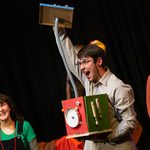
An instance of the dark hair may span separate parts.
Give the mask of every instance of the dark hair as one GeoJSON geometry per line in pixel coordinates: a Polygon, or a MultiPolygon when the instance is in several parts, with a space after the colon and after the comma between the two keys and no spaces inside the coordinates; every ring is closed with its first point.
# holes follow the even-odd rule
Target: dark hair
{"type": "Polygon", "coordinates": [[[77,55],[79,59],[83,58],[84,57],[92,57],[95,61],[95,63],[100,56],[103,60],[103,62],[106,54],[104,50],[98,46],[94,44],[87,44],[89,45],[85,46],[82,48],[81,49],[78,53],[78,55],[77,55]]]}
{"type": "Polygon", "coordinates": [[[15,121],[18,120],[22,120],[23,119],[21,115],[19,115],[17,111],[14,103],[10,97],[0,93],[0,103],[5,103],[3,102],[7,103],[11,110],[10,113],[11,118],[15,121]]]}

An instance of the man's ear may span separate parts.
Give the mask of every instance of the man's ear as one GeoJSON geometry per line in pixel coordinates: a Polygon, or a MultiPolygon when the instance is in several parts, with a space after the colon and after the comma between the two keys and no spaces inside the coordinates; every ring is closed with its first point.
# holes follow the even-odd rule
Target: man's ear
{"type": "Polygon", "coordinates": [[[100,57],[98,57],[97,60],[97,62],[96,62],[98,66],[101,66],[103,62],[102,58],[100,57]]]}

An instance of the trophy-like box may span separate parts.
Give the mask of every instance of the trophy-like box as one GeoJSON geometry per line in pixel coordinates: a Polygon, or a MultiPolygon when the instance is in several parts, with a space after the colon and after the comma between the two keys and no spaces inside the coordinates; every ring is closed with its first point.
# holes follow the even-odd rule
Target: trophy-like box
{"type": "Polygon", "coordinates": [[[110,123],[109,114],[109,103],[108,99],[107,94],[100,94],[102,95],[84,96],[83,98],[83,96],[66,100],[62,100],[62,103],[65,120],[67,134],[67,138],[94,138],[109,134],[112,131],[110,123]]]}
{"type": "Polygon", "coordinates": [[[74,8],[69,6],[62,6],[54,4],[52,5],[53,4],[48,4],[40,3],[39,10],[39,23],[43,25],[48,25],[53,26],[55,21],[55,18],[59,18],[59,25],[60,27],[71,28],[72,26],[73,14],[74,8]]]}

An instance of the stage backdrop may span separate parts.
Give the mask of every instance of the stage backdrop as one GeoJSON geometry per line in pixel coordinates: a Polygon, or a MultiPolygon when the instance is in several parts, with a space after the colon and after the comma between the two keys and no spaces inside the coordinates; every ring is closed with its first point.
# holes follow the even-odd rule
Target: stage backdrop
{"type": "Polygon", "coordinates": [[[150,149],[149,134],[150,136],[150,122],[146,107],[146,83],[147,77],[150,73],[150,68],[149,64],[150,56],[150,2],[147,0],[123,0],[119,1],[111,0],[98,0],[89,1],[85,0],[55,1],[46,0],[36,1],[32,0],[28,1],[24,0],[21,4],[15,1],[5,1],[1,2],[1,6],[0,15],[1,19],[0,38],[0,92],[11,96],[15,102],[19,110],[23,115],[26,120],[30,121],[37,135],[38,141],[49,141],[60,137],[66,134],[63,114],[61,110],[62,109],[61,100],[66,98],[65,89],[66,71],[62,60],[58,51],[53,32],[52,27],[39,25],[38,21],[39,13],[39,3],[66,5],[72,6],[75,8],[74,13],[73,25],[72,29],[67,29],[67,32],[74,44],[86,44],[95,39],[103,41],[107,47],[107,64],[113,73],[124,81],[132,86],[135,94],[135,108],[137,113],[137,117],[143,127],[143,133],[137,147],[142,150],[150,149]]]}

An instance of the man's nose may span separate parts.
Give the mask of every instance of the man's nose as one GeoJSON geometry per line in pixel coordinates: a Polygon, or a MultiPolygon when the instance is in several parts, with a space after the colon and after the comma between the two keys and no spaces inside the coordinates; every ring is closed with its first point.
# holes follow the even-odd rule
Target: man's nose
{"type": "Polygon", "coordinates": [[[85,67],[85,65],[81,63],[80,65],[80,69],[83,70],[85,67]]]}

